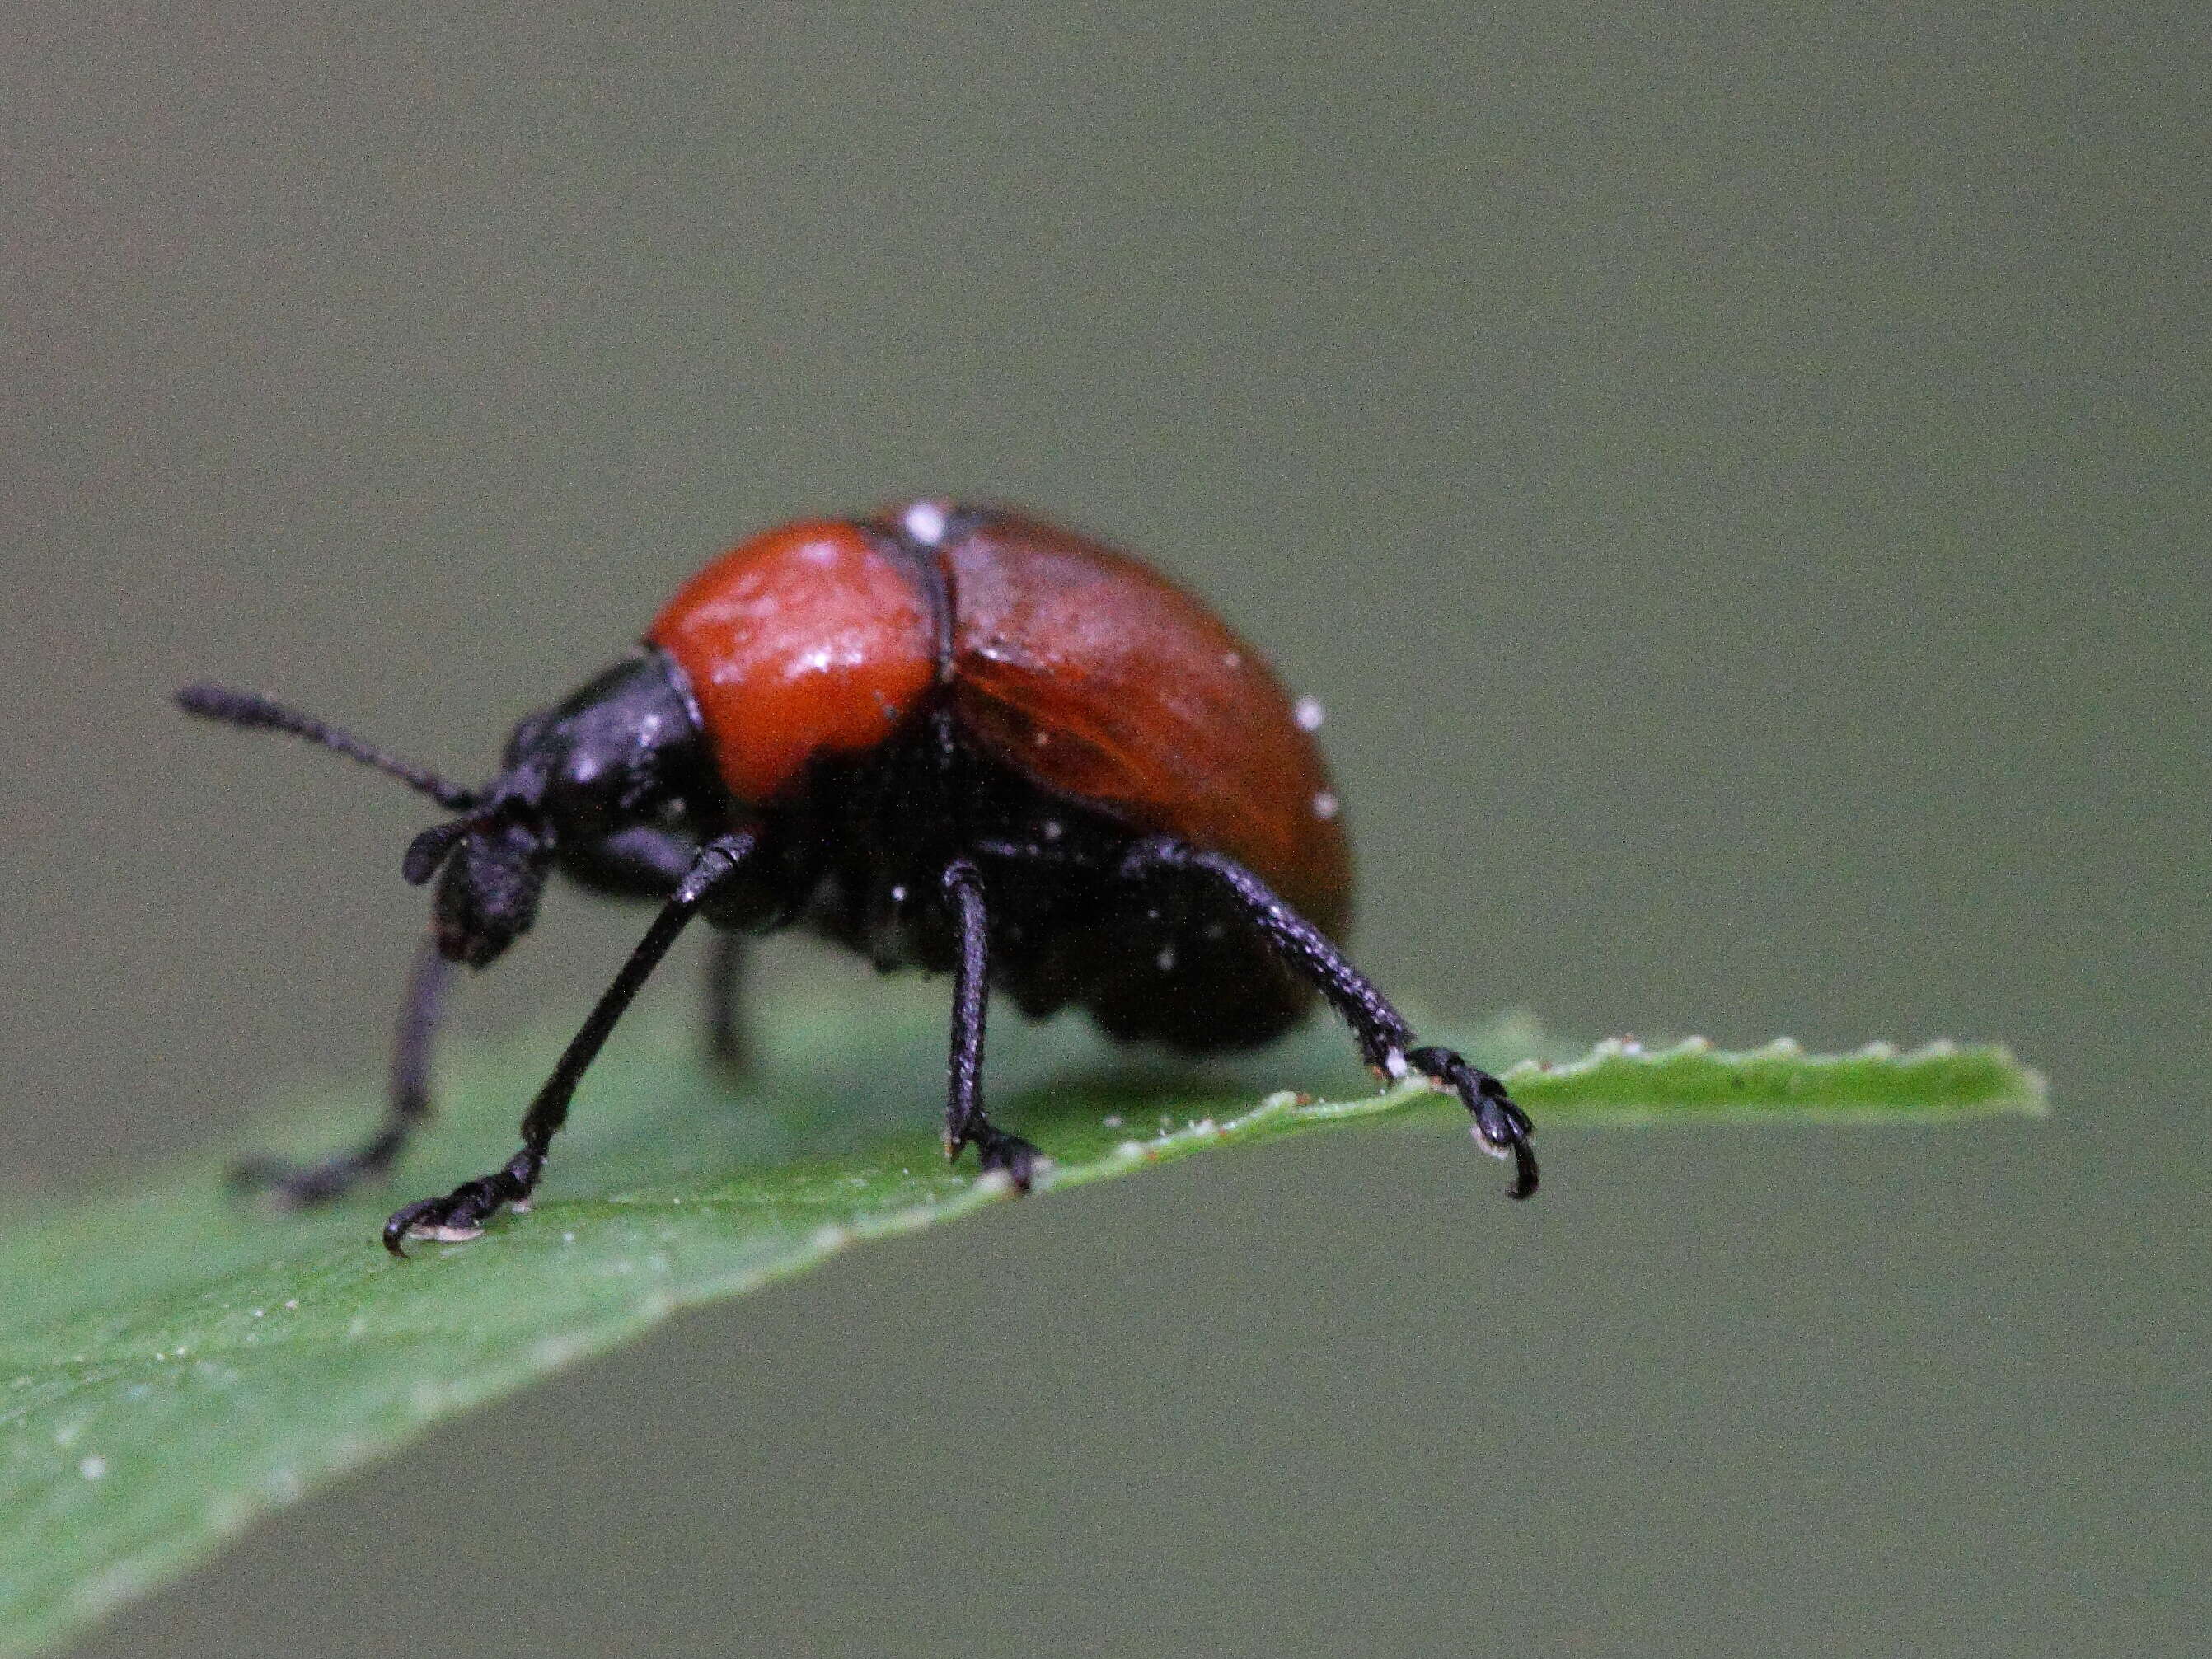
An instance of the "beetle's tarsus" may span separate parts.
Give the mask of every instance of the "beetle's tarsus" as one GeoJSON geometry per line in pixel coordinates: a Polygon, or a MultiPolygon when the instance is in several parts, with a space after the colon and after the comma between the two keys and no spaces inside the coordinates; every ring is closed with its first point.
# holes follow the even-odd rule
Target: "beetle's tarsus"
{"type": "Polygon", "coordinates": [[[971,1138],[976,1147],[980,1174],[1004,1173],[1017,1193],[1025,1194],[1030,1191],[1035,1177],[1049,1162],[1036,1146],[1020,1137],[1008,1133],[986,1123],[971,1138]]]}
{"type": "Polygon", "coordinates": [[[499,1171],[464,1183],[442,1197],[420,1200],[403,1207],[390,1217],[382,1231],[382,1244],[395,1257],[405,1258],[404,1243],[410,1237],[444,1243],[462,1243],[482,1236],[485,1224],[504,1206],[526,1206],[544,1166],[544,1155],[526,1146],[499,1171]]]}
{"type": "Polygon", "coordinates": [[[365,1182],[383,1174],[382,1169],[368,1167],[356,1157],[340,1155],[309,1165],[270,1157],[257,1157],[235,1163],[228,1172],[228,1185],[240,1195],[257,1200],[273,1211],[289,1212],[320,1207],[346,1194],[365,1182]]]}
{"type": "Polygon", "coordinates": [[[1531,1144],[1534,1130],[1528,1115],[1510,1099],[1499,1079],[1474,1066],[1454,1050],[1433,1047],[1413,1049],[1406,1054],[1406,1062],[1439,1085],[1454,1092],[1470,1112],[1472,1133],[1479,1147],[1492,1156],[1513,1161],[1515,1174],[1507,1195],[1518,1201],[1533,1196],[1539,1187],[1539,1170],[1531,1144]]]}

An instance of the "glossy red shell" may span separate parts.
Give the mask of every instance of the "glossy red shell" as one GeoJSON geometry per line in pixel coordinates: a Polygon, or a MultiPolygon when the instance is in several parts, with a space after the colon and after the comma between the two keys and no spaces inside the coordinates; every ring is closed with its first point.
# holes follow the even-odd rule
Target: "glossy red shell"
{"type": "Polygon", "coordinates": [[[923,698],[934,677],[934,624],[930,604],[907,563],[851,523],[813,520],[785,526],[742,544],[706,567],[672,598],[647,634],[688,676],[721,778],[740,799],[756,805],[773,799],[821,752],[866,750],[885,740],[923,698]]]}
{"type": "MultiPolygon", "coordinates": [[[[1138,560],[1032,518],[1001,510],[955,516],[940,542],[902,552],[888,520],[879,540],[852,523],[806,520],[753,538],[704,568],[667,605],[648,635],[689,676],[721,776],[742,801],[769,802],[823,750],[864,751],[887,739],[929,697],[936,675],[934,609],[922,560],[934,558],[952,616],[950,693],[961,730],[983,750],[1043,787],[1095,806],[1143,831],[1170,834],[1237,859],[1326,933],[1340,933],[1350,918],[1349,851],[1322,755],[1266,661],[1197,600],[1138,560]]],[[[945,516],[924,507],[933,529],[945,516]]]]}
{"type": "Polygon", "coordinates": [[[939,555],[954,599],[954,698],[964,728],[989,751],[1042,784],[1098,805],[1143,829],[1176,836],[1242,861],[1323,931],[1339,934],[1350,919],[1349,852],[1323,759],[1266,660],[1201,604],[1138,560],[1034,519],[1002,511],[947,540],[939,555]]]}

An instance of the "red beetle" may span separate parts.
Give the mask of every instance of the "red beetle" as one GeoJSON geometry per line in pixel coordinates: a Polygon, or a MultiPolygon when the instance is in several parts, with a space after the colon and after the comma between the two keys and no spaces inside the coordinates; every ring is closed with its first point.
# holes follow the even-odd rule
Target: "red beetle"
{"type": "Polygon", "coordinates": [[[393,1213],[383,1240],[472,1238],[497,1210],[531,1197],[580,1078],[639,988],[695,914],[716,925],[713,1036],[724,1059],[742,1058],[734,1003],[739,937],[801,921],[877,963],[954,974],[945,1145],[1027,1188],[1042,1155],[986,1117],[980,1080],[987,991],[995,985],[1033,1018],[1077,1004],[1113,1036],[1198,1052],[1263,1043],[1298,1022],[1319,993],[1348,1024],[1367,1063],[1388,1081],[1416,1071],[1465,1103],[1478,1145],[1515,1163],[1513,1197],[1536,1190],[1529,1122],[1497,1080],[1449,1049],[1427,1046],[1338,946],[1352,898],[1348,853],[1334,795],[1310,729],[1261,658],[1199,603],[1132,557],[1014,511],[918,501],[878,519],[803,521],[753,538],[704,568],[672,599],[635,653],[513,732],[499,776],[480,790],[453,785],[286,707],[217,687],[185,688],[178,702],[196,715],[299,734],[396,776],[459,815],[416,836],[402,866],[410,884],[437,880],[431,928],[403,1011],[386,1124],[360,1148],[304,1169],[260,1161],[240,1174],[291,1205],[324,1201],[389,1166],[428,1109],[427,1054],[450,963],[485,966],[530,927],[551,870],[595,892],[660,900],[661,910],[526,1110],[521,1149],[499,1170],[393,1213]]]}

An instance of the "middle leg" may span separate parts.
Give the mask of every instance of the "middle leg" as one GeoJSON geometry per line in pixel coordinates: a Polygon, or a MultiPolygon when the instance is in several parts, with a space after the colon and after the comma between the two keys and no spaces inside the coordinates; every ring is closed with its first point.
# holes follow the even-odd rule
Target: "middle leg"
{"type": "Polygon", "coordinates": [[[941,886],[953,909],[957,943],[948,1073],[948,1099],[944,1141],[948,1159],[957,1158],[963,1146],[975,1144],[980,1168],[985,1172],[1004,1170],[1018,1190],[1026,1192],[1042,1158],[1036,1146],[991,1124],[985,1113],[981,1081],[988,995],[988,911],[981,874],[972,862],[958,858],[945,870],[941,886]]]}
{"type": "Polygon", "coordinates": [[[749,941],[733,930],[715,929],[708,943],[705,996],[708,1054],[709,1061],[732,1078],[742,1077],[751,1070],[754,1054],[751,1032],[744,1013],[744,986],[749,941]]]}

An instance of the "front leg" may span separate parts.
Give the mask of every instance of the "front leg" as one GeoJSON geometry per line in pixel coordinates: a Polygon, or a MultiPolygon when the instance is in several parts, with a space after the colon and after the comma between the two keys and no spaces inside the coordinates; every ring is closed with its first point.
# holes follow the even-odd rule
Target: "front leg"
{"type": "Polygon", "coordinates": [[[409,978],[392,1048],[385,1120],[372,1136],[356,1146],[304,1166],[271,1157],[257,1157],[234,1166],[232,1183],[241,1190],[260,1193],[278,1209],[301,1209],[326,1204],[386,1174],[432,1110],[429,1079],[431,1049],[454,966],[439,952],[434,934],[420,945],[409,978]]]}
{"type": "Polygon", "coordinates": [[[947,1159],[956,1158],[962,1148],[971,1142],[977,1146],[979,1164],[982,1171],[1004,1170],[1018,1191],[1027,1192],[1042,1158],[1037,1148],[1027,1141],[996,1128],[985,1115],[981,1083],[988,994],[988,914],[981,874],[969,860],[961,858],[945,868],[941,887],[953,910],[957,944],[948,1073],[948,1096],[945,1140],[947,1159]]]}
{"type": "Polygon", "coordinates": [[[1525,1113],[1510,1099],[1502,1083],[1449,1048],[1419,1046],[1409,1024],[1379,990],[1326,935],[1287,905],[1245,866],[1233,860],[1165,836],[1139,842],[1125,857],[1121,870],[1127,878],[1167,867],[1200,872],[1223,888],[1286,963],[1313,984],[1350,1027],[1369,1066],[1389,1083],[1402,1079],[1410,1068],[1455,1095],[1470,1113],[1475,1143],[1491,1156],[1511,1160],[1516,1169],[1509,1196],[1522,1200],[1536,1192],[1540,1173],[1530,1143],[1534,1129],[1525,1113]]]}
{"type": "MultiPolygon", "coordinates": [[[[700,855],[699,843],[675,830],[653,825],[633,825],[569,854],[565,865],[568,873],[590,889],[618,896],[664,898],[679,886],[700,855]]],[[[703,1000],[708,1062],[732,1078],[743,1077],[750,1068],[754,1050],[742,1007],[742,987],[747,946],[741,934],[718,928],[712,934],[707,956],[703,1000]]]]}
{"type": "Polygon", "coordinates": [[[757,843],[754,833],[747,830],[708,842],[567,1048],[529,1108],[521,1127],[524,1146],[501,1170],[463,1184],[444,1197],[417,1201],[392,1214],[382,1233],[384,1245],[393,1255],[405,1256],[404,1243],[410,1237],[454,1243],[478,1237],[485,1222],[504,1206],[526,1206],[539,1180],[552,1139],[563,1126],[576,1085],[635,996],[702,903],[738,871],[757,843]]]}

